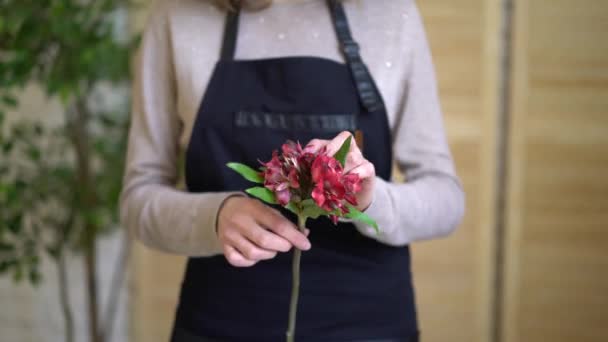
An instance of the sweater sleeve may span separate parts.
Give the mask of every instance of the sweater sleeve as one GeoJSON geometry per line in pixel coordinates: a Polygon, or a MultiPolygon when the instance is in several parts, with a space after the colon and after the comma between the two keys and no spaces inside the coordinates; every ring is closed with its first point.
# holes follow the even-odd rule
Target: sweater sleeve
{"type": "Polygon", "coordinates": [[[455,172],[453,162],[444,130],[433,63],[422,21],[416,5],[412,3],[409,16],[410,23],[406,27],[412,52],[409,74],[403,107],[397,118],[393,136],[394,157],[397,165],[406,177],[406,183],[400,184],[393,183],[377,178],[373,200],[366,213],[377,221],[381,231],[378,235],[372,228],[359,222],[354,223],[362,234],[386,244],[396,246],[405,245],[415,241],[437,238],[451,233],[460,223],[463,217],[465,207],[464,193],[460,182],[455,172]]]}
{"type": "Polygon", "coordinates": [[[120,216],[122,225],[147,246],[171,253],[193,256],[207,256],[223,253],[216,234],[216,219],[220,206],[227,197],[234,194],[229,192],[209,193],[190,193],[180,190],[176,186],[178,178],[179,138],[182,126],[176,111],[176,88],[168,21],[169,1],[158,1],[156,6],[151,11],[137,58],[135,79],[133,89],[133,104],[125,172],[120,200],[120,216]]]}

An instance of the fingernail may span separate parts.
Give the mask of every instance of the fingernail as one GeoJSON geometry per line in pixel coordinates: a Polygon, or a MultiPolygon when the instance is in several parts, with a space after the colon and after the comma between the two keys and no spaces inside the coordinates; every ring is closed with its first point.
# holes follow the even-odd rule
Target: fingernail
{"type": "Polygon", "coordinates": [[[310,229],[306,228],[304,230],[306,236],[308,236],[310,233],[310,229]]]}

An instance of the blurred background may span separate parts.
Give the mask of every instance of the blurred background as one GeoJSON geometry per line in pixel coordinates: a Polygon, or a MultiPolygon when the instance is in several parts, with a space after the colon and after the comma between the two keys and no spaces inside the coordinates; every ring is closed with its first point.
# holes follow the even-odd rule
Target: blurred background
{"type": "MultiPolygon", "coordinates": [[[[459,230],[448,239],[414,244],[412,252],[423,342],[491,342],[608,341],[608,0],[419,0],[436,66],[447,130],[457,166],[467,194],[467,215],[459,230]]],[[[121,0],[72,1],[68,0],[0,0],[0,341],[146,341],[168,341],[185,259],[156,252],[129,241],[116,223],[116,201],[119,189],[129,106],[129,57],[135,49],[151,0],[139,0],[136,6],[121,0]]]]}

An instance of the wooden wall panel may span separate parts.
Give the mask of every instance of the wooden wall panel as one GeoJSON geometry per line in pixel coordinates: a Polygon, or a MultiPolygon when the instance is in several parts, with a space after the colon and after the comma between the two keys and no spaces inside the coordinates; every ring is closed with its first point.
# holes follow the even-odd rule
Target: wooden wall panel
{"type": "Polygon", "coordinates": [[[132,317],[131,341],[146,342],[168,342],[174,320],[175,311],[179,293],[179,289],[185,266],[185,258],[158,252],[136,243],[133,255],[131,289],[130,294],[132,317]]]}
{"type": "Polygon", "coordinates": [[[589,0],[575,1],[557,0],[516,1],[514,86],[510,164],[506,288],[503,340],[507,342],[566,341],[608,341],[608,196],[608,38],[608,2],[589,0]]]}
{"type": "Polygon", "coordinates": [[[422,336],[424,341],[488,341],[491,332],[492,274],[494,263],[494,215],[496,148],[496,131],[497,119],[500,9],[498,1],[477,0],[448,1],[444,0],[426,0],[417,2],[424,18],[436,68],[446,128],[459,175],[462,180],[466,193],[467,210],[464,222],[456,233],[447,239],[414,244],[413,249],[414,273],[419,309],[422,336]]]}

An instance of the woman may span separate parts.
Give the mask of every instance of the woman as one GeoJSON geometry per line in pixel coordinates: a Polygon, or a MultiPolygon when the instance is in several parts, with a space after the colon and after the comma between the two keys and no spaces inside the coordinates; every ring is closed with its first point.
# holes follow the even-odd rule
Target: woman
{"type": "Polygon", "coordinates": [[[463,217],[464,197],[446,141],[431,58],[420,16],[413,0],[321,0],[246,1],[238,2],[220,1],[218,7],[205,0],[158,1],[151,14],[140,51],[124,187],[121,200],[122,222],[146,245],[172,253],[190,256],[183,282],[172,341],[283,341],[289,303],[291,252],[295,247],[306,251],[302,258],[302,277],[296,341],[418,341],[418,333],[408,245],[414,241],[436,238],[452,232],[463,217]],[[269,158],[272,151],[289,139],[306,143],[311,150],[326,146],[333,152],[355,130],[361,146],[351,148],[346,169],[360,174],[364,187],[357,197],[360,208],[377,220],[382,233],[378,234],[364,224],[341,221],[336,228],[328,219],[308,220],[309,235],[297,231],[291,216],[242,194],[248,184],[224,165],[231,160],[252,165],[269,158]],[[390,183],[392,158],[408,178],[405,184],[390,183]],[[185,191],[177,189],[181,152],[185,152],[185,191]]]}

